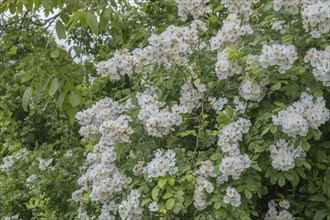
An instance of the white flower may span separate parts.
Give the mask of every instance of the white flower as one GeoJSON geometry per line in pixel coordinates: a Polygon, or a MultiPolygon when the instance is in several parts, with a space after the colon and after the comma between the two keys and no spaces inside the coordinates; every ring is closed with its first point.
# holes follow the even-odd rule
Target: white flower
{"type": "Polygon", "coordinates": [[[295,148],[293,144],[289,145],[285,140],[281,139],[277,141],[275,145],[271,145],[270,148],[272,163],[273,168],[279,170],[283,171],[287,171],[295,167],[295,158],[305,156],[305,153],[301,147],[302,146],[299,146],[295,148]]]}
{"type": "Polygon", "coordinates": [[[210,1],[208,0],[176,0],[176,1],[178,5],[178,14],[180,18],[181,16],[181,20],[185,21],[186,20],[188,15],[190,14],[195,18],[193,19],[197,19],[205,13],[209,13],[211,12],[211,8],[206,4],[210,1]]]}
{"type": "Polygon", "coordinates": [[[298,55],[296,51],[296,48],[292,45],[288,45],[274,44],[270,46],[268,45],[264,45],[262,49],[262,53],[259,57],[259,61],[263,68],[267,68],[269,66],[278,66],[279,70],[280,73],[284,73],[289,69],[291,68],[294,62],[294,61],[298,59],[298,55]]]}
{"type": "Polygon", "coordinates": [[[241,203],[241,197],[240,195],[235,188],[229,187],[226,190],[226,194],[223,199],[224,203],[229,204],[230,204],[235,207],[239,207],[241,203]]]}
{"type": "Polygon", "coordinates": [[[224,4],[225,7],[228,8],[229,12],[232,13],[244,16],[245,20],[249,20],[249,15],[250,17],[253,13],[252,5],[255,3],[259,2],[259,0],[224,0],[220,3],[224,4]]]}
{"type": "Polygon", "coordinates": [[[322,124],[326,123],[330,118],[330,111],[326,108],[325,103],[323,97],[318,97],[316,101],[313,101],[313,96],[307,94],[304,91],[301,95],[300,100],[295,102],[290,106],[286,109],[279,112],[277,116],[272,117],[274,125],[279,125],[282,127],[282,131],[288,135],[288,136],[295,137],[298,135],[301,136],[305,136],[307,133],[310,127],[316,129],[322,124]]]}
{"type": "Polygon", "coordinates": [[[330,15],[330,1],[325,1],[317,0],[315,1],[304,1],[304,2],[301,13],[302,16],[304,29],[307,31],[311,31],[311,34],[313,38],[318,38],[323,34],[328,33],[330,30],[330,21],[329,23],[330,15]]]}
{"type": "Polygon", "coordinates": [[[314,48],[310,49],[307,53],[304,59],[305,62],[310,62],[310,63],[313,68],[313,74],[316,80],[318,80],[322,82],[324,86],[330,86],[330,58],[329,60],[330,54],[330,46],[327,46],[324,51],[319,51],[314,48]]]}
{"type": "Polygon", "coordinates": [[[156,201],[153,202],[148,205],[149,210],[152,212],[157,212],[159,210],[159,206],[156,201]]]}
{"type": "Polygon", "coordinates": [[[234,43],[238,41],[239,41],[240,37],[249,34],[253,33],[253,31],[250,25],[241,25],[241,21],[238,19],[238,15],[234,14],[229,14],[226,19],[225,19],[222,27],[218,32],[216,36],[211,38],[210,42],[211,50],[216,50],[223,51],[228,43],[234,43]]]}
{"type": "Polygon", "coordinates": [[[174,151],[170,149],[164,152],[162,149],[157,149],[154,153],[155,158],[150,161],[143,169],[143,172],[148,174],[149,179],[150,178],[156,178],[160,176],[165,176],[166,174],[173,175],[178,171],[178,167],[174,166],[176,165],[176,159],[175,157],[176,155],[174,151]]]}

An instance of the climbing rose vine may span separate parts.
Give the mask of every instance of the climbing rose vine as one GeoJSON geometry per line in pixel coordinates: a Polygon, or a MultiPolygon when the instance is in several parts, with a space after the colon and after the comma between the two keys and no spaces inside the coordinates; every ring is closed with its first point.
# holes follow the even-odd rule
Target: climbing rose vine
{"type": "MultiPolygon", "coordinates": [[[[88,146],[86,154],[87,159],[82,175],[78,181],[79,187],[71,197],[80,204],[79,215],[80,219],[173,219],[177,216],[182,219],[292,219],[305,209],[299,202],[306,199],[306,193],[315,193],[322,202],[327,188],[322,184],[330,181],[325,174],[329,168],[324,163],[330,162],[317,150],[329,149],[330,114],[329,110],[330,54],[329,50],[330,2],[326,0],[281,1],[235,0],[217,1],[207,0],[177,0],[178,20],[163,30],[154,29],[145,46],[132,50],[118,49],[110,59],[95,64],[99,75],[119,84],[128,80],[131,84],[130,93],[120,99],[105,97],[76,115],[84,142],[88,146]],[[313,171],[317,175],[323,176],[317,192],[309,192],[306,172],[313,171]]],[[[326,207],[318,207],[313,214],[325,217],[326,207]]]]}

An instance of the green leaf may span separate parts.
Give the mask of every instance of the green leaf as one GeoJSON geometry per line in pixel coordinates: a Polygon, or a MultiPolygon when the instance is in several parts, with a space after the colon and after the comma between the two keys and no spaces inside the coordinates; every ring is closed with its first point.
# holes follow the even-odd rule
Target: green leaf
{"type": "Polygon", "coordinates": [[[225,7],[222,5],[220,5],[214,9],[214,12],[217,12],[223,9],[225,7]]]}
{"type": "Polygon", "coordinates": [[[32,96],[32,91],[31,87],[27,87],[25,91],[22,98],[22,104],[25,111],[27,110],[27,106],[32,96]]]}
{"type": "Polygon", "coordinates": [[[166,199],[173,197],[173,194],[171,193],[167,193],[161,198],[166,199]]]}
{"type": "Polygon", "coordinates": [[[211,15],[210,19],[211,23],[217,23],[218,18],[214,15],[211,15]]]}
{"type": "Polygon", "coordinates": [[[214,204],[214,207],[215,209],[219,209],[222,205],[222,203],[220,202],[218,202],[214,204]]]}
{"type": "Polygon", "coordinates": [[[171,198],[167,200],[165,206],[167,210],[171,210],[173,207],[175,203],[175,200],[172,198],[171,198]]]}
{"type": "Polygon", "coordinates": [[[58,20],[55,27],[56,28],[56,32],[59,39],[66,39],[66,35],[65,28],[63,24],[60,20],[58,20]]]}
{"type": "Polygon", "coordinates": [[[74,107],[78,106],[81,102],[80,97],[81,96],[73,91],[71,91],[71,94],[70,92],[68,99],[69,97],[69,100],[70,104],[74,107]]]}
{"type": "Polygon", "coordinates": [[[252,194],[248,189],[247,191],[245,188],[244,193],[247,199],[251,199],[252,198],[252,194]]]}
{"type": "Polygon", "coordinates": [[[321,202],[327,201],[327,200],[324,196],[320,195],[313,195],[311,196],[310,196],[308,200],[310,201],[321,202]]]}
{"type": "Polygon", "coordinates": [[[93,33],[96,35],[98,35],[99,31],[98,23],[97,19],[95,15],[90,13],[87,13],[86,16],[86,21],[88,25],[92,32],[93,33]]]}
{"type": "Polygon", "coordinates": [[[156,200],[158,196],[159,190],[160,190],[157,186],[152,190],[151,195],[153,200],[156,200]]]}
{"type": "Polygon", "coordinates": [[[281,82],[276,82],[278,83],[273,84],[272,88],[275,90],[279,90],[281,87],[281,82]]]}
{"type": "Polygon", "coordinates": [[[320,210],[316,211],[315,216],[314,214],[313,220],[321,220],[325,219],[327,214],[327,210],[323,209],[324,210],[320,210]]]}
{"type": "Polygon", "coordinates": [[[280,187],[283,187],[285,185],[286,181],[284,176],[282,175],[281,175],[278,180],[278,183],[280,187]]]}
{"type": "Polygon", "coordinates": [[[302,140],[301,143],[300,143],[304,151],[305,150],[307,152],[308,152],[310,148],[310,144],[305,140],[302,140]]]}
{"type": "Polygon", "coordinates": [[[18,53],[17,52],[17,48],[14,46],[13,45],[10,49],[10,51],[14,54],[18,53]]]}
{"type": "Polygon", "coordinates": [[[320,130],[316,129],[318,130],[314,130],[313,128],[312,133],[314,140],[320,140],[321,136],[322,136],[322,132],[320,130]]]}
{"type": "Polygon", "coordinates": [[[256,170],[260,172],[262,171],[260,167],[257,163],[253,164],[252,163],[252,168],[254,168],[256,170]]]}
{"type": "Polygon", "coordinates": [[[185,200],[184,205],[186,208],[190,206],[193,202],[194,201],[192,197],[187,197],[185,200]]]}
{"type": "Polygon", "coordinates": [[[49,91],[49,95],[52,96],[55,94],[58,89],[60,85],[57,77],[55,77],[52,81],[49,91]]]}
{"type": "Polygon", "coordinates": [[[59,57],[59,50],[60,49],[56,48],[52,50],[50,55],[52,58],[56,58],[59,57]]]}
{"type": "Polygon", "coordinates": [[[161,188],[163,188],[165,185],[167,181],[167,179],[160,179],[158,182],[158,186],[161,188]]]}
{"type": "Polygon", "coordinates": [[[175,183],[175,179],[172,177],[171,177],[167,179],[170,186],[173,186],[175,183]]]}

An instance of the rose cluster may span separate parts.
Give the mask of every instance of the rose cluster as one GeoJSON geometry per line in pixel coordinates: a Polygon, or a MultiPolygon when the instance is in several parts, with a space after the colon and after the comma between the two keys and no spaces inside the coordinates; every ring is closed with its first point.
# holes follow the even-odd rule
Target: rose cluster
{"type": "Polygon", "coordinates": [[[231,13],[239,15],[243,15],[245,20],[249,20],[249,15],[250,17],[253,13],[254,12],[252,8],[253,4],[259,2],[259,0],[223,0],[222,3],[228,10],[231,13]]]}
{"type": "Polygon", "coordinates": [[[305,62],[309,62],[313,68],[313,74],[315,78],[316,79],[322,82],[324,86],[330,86],[330,46],[327,46],[324,51],[320,51],[315,48],[310,49],[307,53],[304,59],[305,62]]]}
{"type": "Polygon", "coordinates": [[[230,59],[229,61],[227,49],[218,53],[217,61],[215,65],[215,71],[219,80],[225,80],[232,76],[236,74],[241,74],[242,70],[242,67],[235,61],[231,61],[230,59]]]}
{"type": "Polygon", "coordinates": [[[271,200],[268,204],[269,209],[266,214],[265,219],[266,220],[292,220],[294,219],[292,214],[286,209],[288,209],[290,208],[290,204],[287,200],[283,200],[280,202],[279,203],[279,207],[283,209],[280,211],[277,210],[277,205],[275,201],[273,200],[271,200]]]}
{"type": "Polygon", "coordinates": [[[270,66],[278,66],[279,70],[280,73],[284,73],[289,69],[291,68],[294,62],[298,59],[298,55],[295,46],[291,45],[274,44],[272,45],[264,45],[262,49],[262,53],[259,57],[259,61],[263,68],[266,68],[270,66]]]}
{"type": "Polygon", "coordinates": [[[323,97],[319,97],[313,102],[313,96],[307,94],[304,91],[301,95],[300,100],[295,102],[286,109],[281,111],[276,115],[272,117],[273,123],[282,127],[282,131],[291,137],[296,137],[297,135],[301,136],[305,136],[310,128],[316,129],[322,124],[329,120],[330,116],[329,110],[325,107],[325,101],[323,97]]]}
{"type": "Polygon", "coordinates": [[[143,172],[148,174],[149,179],[150,178],[156,178],[161,176],[165,176],[167,174],[171,175],[175,174],[178,170],[178,168],[176,165],[176,153],[172,150],[163,151],[162,149],[157,149],[154,153],[155,158],[154,158],[144,167],[143,172]]]}
{"type": "Polygon", "coordinates": [[[216,36],[211,38],[210,43],[212,52],[214,50],[220,50],[220,51],[224,50],[228,43],[233,43],[237,42],[240,38],[242,36],[253,33],[253,31],[250,25],[242,25],[240,20],[236,14],[229,14],[226,19],[225,19],[222,27],[218,32],[216,36]]]}
{"type": "Polygon", "coordinates": [[[209,3],[209,0],[176,0],[176,1],[178,5],[178,15],[183,21],[187,20],[187,16],[190,14],[195,18],[193,19],[197,19],[205,13],[209,13],[211,12],[211,8],[206,4],[209,3]]]}
{"type": "Polygon", "coordinates": [[[301,147],[302,146],[294,147],[294,144],[290,144],[281,138],[279,141],[278,141],[274,144],[270,146],[270,150],[273,168],[279,170],[283,171],[287,171],[295,167],[295,158],[299,158],[300,157],[305,156],[305,153],[301,147]]]}
{"type": "Polygon", "coordinates": [[[315,1],[306,1],[301,12],[302,17],[303,21],[303,26],[306,31],[311,31],[311,35],[315,38],[319,38],[322,34],[328,33],[330,30],[330,2],[326,0],[325,1],[317,0],[315,1]]]}

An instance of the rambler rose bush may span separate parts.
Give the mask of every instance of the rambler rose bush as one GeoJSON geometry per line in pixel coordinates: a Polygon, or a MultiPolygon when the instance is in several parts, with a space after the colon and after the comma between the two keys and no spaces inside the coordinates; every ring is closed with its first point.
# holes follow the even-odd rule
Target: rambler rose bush
{"type": "Polygon", "coordinates": [[[329,217],[330,146],[329,81],[330,77],[329,32],[329,12],[330,2],[325,0],[311,1],[233,1],[177,0],[178,18],[163,31],[155,30],[143,47],[132,50],[120,49],[109,60],[100,62],[96,66],[99,75],[120,83],[130,81],[130,93],[119,101],[110,97],[102,99],[76,115],[77,120],[81,127],[80,132],[89,146],[84,172],[77,182],[81,187],[74,192],[72,198],[80,204],[78,216],[82,219],[180,219],[319,219],[329,217]]]}

